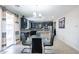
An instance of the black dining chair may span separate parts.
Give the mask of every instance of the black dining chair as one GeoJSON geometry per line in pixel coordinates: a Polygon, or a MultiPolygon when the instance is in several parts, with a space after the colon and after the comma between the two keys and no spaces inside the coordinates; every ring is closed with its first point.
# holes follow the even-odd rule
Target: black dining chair
{"type": "Polygon", "coordinates": [[[35,35],[36,35],[36,31],[30,31],[30,36],[35,35]]]}
{"type": "Polygon", "coordinates": [[[30,53],[24,50],[28,49],[26,50],[30,49],[31,51],[31,44],[30,45],[27,41],[27,37],[29,37],[29,32],[25,33],[22,33],[22,37],[21,35],[22,39],[22,45],[24,46],[27,48],[22,48],[24,49],[20,52],[23,53],[30,53]],[[25,46],[29,46],[30,48],[28,48],[25,46]]]}
{"type": "Polygon", "coordinates": [[[44,45],[44,52],[45,54],[45,50],[52,50],[51,46],[52,47],[53,47],[54,41],[54,36],[51,36],[50,42],[47,44],[42,44],[44,45]],[[51,47],[49,48],[45,48],[46,47],[51,47]]]}

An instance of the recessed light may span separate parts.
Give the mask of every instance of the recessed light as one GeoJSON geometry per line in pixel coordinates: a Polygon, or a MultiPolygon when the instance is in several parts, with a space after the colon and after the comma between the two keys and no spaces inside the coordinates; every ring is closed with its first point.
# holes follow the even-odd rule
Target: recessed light
{"type": "Polygon", "coordinates": [[[43,15],[39,13],[39,17],[41,17],[43,15]]]}
{"type": "Polygon", "coordinates": [[[37,16],[36,12],[33,12],[33,16],[36,17],[37,16]]]}

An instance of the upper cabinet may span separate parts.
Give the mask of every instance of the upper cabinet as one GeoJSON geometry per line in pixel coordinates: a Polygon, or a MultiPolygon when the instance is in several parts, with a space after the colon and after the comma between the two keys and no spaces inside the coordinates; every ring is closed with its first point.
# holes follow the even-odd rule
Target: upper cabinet
{"type": "Polygon", "coordinates": [[[50,25],[52,27],[53,26],[53,22],[37,22],[31,21],[30,25],[31,23],[31,29],[39,29],[48,30],[50,25]]]}
{"type": "Polygon", "coordinates": [[[26,29],[27,27],[27,19],[23,16],[21,19],[21,29],[26,29]]]}

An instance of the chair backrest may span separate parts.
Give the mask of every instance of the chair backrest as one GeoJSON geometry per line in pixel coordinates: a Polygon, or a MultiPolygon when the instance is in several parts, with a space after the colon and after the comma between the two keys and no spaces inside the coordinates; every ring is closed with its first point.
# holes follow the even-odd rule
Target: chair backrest
{"type": "Polygon", "coordinates": [[[31,30],[30,35],[36,35],[36,31],[32,31],[31,30]]]}
{"type": "Polygon", "coordinates": [[[54,40],[54,36],[51,36],[50,45],[51,46],[53,46],[54,40]]]}
{"type": "Polygon", "coordinates": [[[42,53],[42,39],[40,38],[32,38],[32,53],[42,53]]]}
{"type": "Polygon", "coordinates": [[[29,35],[29,32],[25,33],[24,34],[24,35],[26,38],[29,37],[30,33],[29,35]]]}
{"type": "Polygon", "coordinates": [[[49,44],[44,44],[44,46],[53,46],[54,42],[54,36],[51,36],[49,44]]]}
{"type": "Polygon", "coordinates": [[[27,36],[28,38],[29,36],[29,32],[25,33],[22,33],[21,37],[22,39],[22,44],[25,45],[26,45],[27,36]]]}

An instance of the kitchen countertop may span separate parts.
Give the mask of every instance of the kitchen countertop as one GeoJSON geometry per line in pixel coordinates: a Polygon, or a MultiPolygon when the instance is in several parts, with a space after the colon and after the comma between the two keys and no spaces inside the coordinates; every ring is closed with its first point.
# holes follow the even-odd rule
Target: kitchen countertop
{"type": "Polygon", "coordinates": [[[25,32],[36,31],[44,32],[48,32],[50,31],[46,29],[42,30],[44,29],[27,29],[25,30],[21,30],[21,32],[25,32]]]}

